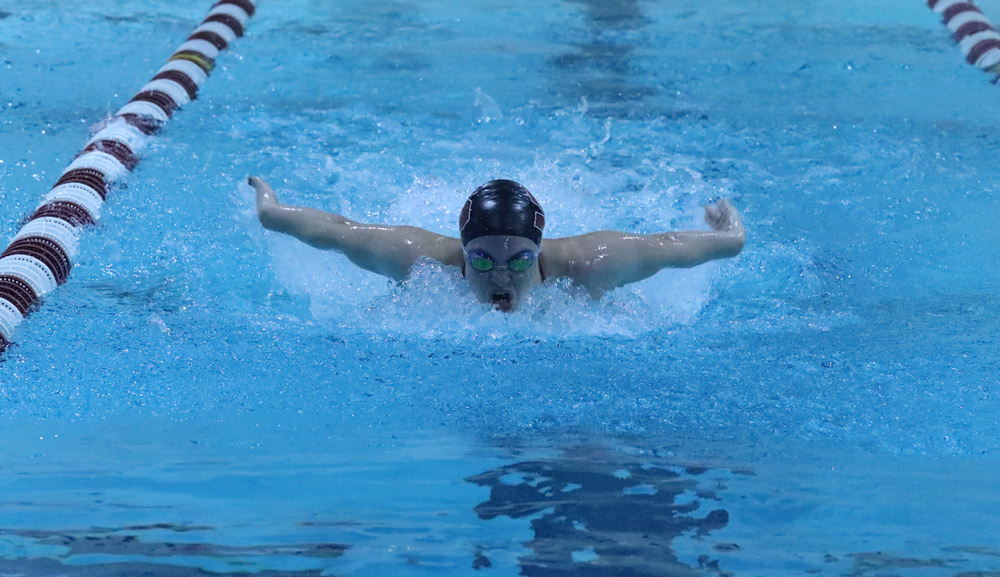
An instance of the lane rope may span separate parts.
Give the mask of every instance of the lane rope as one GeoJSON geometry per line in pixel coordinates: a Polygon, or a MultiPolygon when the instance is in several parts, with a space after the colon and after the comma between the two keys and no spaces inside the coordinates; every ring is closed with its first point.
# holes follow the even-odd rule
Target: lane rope
{"type": "Polygon", "coordinates": [[[139,162],[139,155],[146,141],[168,121],[177,110],[197,97],[198,88],[209,76],[220,53],[244,33],[244,25],[255,13],[255,2],[248,0],[220,0],[214,4],[202,22],[146,84],[95,134],[89,139],[33,213],[29,215],[0,256],[0,354],[12,342],[14,330],[38,304],[40,299],[67,280],[78,248],[78,229],[97,223],[103,205],[114,185],[124,180],[139,162]]]}
{"type": "Polygon", "coordinates": [[[995,84],[1000,78],[1000,35],[979,8],[969,1],[957,0],[927,0],[927,6],[942,16],[943,22],[951,31],[953,39],[959,45],[966,57],[967,62],[988,73],[996,75],[993,80],[995,84]]]}

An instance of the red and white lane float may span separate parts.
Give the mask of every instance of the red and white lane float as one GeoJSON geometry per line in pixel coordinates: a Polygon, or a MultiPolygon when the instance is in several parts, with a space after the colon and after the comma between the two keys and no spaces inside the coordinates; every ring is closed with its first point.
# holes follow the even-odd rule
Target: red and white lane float
{"type": "Polygon", "coordinates": [[[249,0],[222,0],[215,3],[202,22],[153,77],[102,129],[93,136],[65,170],[40,205],[27,219],[0,256],[0,353],[12,342],[14,330],[42,297],[67,280],[77,249],[77,234],[80,228],[95,223],[113,185],[126,177],[138,163],[138,153],[146,140],[168,121],[176,110],[196,98],[198,88],[208,77],[220,52],[243,34],[246,21],[255,14],[255,4],[249,0]]]}
{"type": "Polygon", "coordinates": [[[990,74],[1000,74],[1000,35],[978,7],[968,1],[950,0],[928,0],[927,4],[933,10],[941,15],[946,26],[952,31],[954,40],[958,43],[966,57],[967,62],[990,74]]]}

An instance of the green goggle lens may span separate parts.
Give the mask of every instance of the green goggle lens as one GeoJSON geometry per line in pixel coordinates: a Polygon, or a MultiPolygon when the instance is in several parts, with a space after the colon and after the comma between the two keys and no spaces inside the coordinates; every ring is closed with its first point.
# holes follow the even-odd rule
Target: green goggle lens
{"type": "Polygon", "coordinates": [[[490,258],[483,256],[475,256],[470,259],[472,267],[478,271],[483,272],[487,272],[493,269],[494,265],[494,261],[490,258]]]}
{"type": "Polygon", "coordinates": [[[507,265],[510,270],[518,273],[527,271],[531,267],[533,260],[532,255],[526,254],[522,254],[508,261],[507,265]]]}
{"type": "MultiPolygon", "coordinates": [[[[510,259],[506,264],[507,268],[512,272],[519,273],[525,272],[529,270],[537,257],[536,253],[528,252],[524,252],[510,259]]],[[[495,262],[493,258],[484,253],[475,253],[469,255],[469,262],[474,269],[480,272],[487,272],[493,270],[495,266],[495,262]]]]}

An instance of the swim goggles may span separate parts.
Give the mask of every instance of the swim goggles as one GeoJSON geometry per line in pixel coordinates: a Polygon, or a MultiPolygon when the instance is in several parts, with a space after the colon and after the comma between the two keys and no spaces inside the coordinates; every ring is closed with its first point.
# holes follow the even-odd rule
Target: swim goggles
{"type": "MultiPolygon", "coordinates": [[[[530,250],[526,250],[514,256],[506,262],[506,268],[512,272],[521,273],[529,270],[537,259],[538,253],[530,250]]],[[[464,252],[472,268],[480,272],[487,272],[492,270],[497,266],[494,258],[485,252],[476,250],[471,252],[464,252]]]]}

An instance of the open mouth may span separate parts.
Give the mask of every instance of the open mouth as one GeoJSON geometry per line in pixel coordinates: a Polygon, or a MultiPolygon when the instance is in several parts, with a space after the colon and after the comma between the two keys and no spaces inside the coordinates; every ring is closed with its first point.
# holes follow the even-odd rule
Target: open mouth
{"type": "Polygon", "coordinates": [[[498,309],[504,312],[508,312],[512,310],[513,305],[510,293],[494,293],[491,297],[491,303],[498,309]]]}

